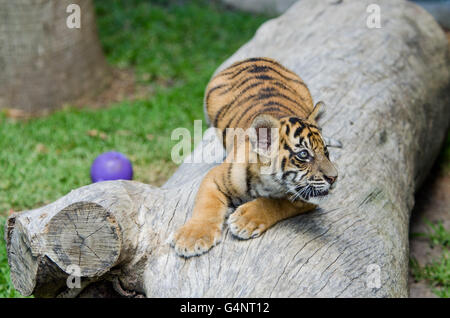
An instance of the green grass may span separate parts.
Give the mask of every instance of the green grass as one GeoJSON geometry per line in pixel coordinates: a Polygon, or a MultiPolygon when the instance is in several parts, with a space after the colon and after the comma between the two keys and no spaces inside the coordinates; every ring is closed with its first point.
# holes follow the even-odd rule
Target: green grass
{"type": "Polygon", "coordinates": [[[450,231],[446,230],[441,221],[434,224],[425,219],[429,229],[426,233],[415,233],[414,236],[419,236],[428,239],[432,247],[440,247],[443,251],[440,257],[423,266],[420,265],[416,259],[412,258],[410,261],[410,269],[413,276],[416,281],[425,280],[437,296],[445,298],[450,298],[450,254],[449,250],[450,242],[450,231]]]}
{"type": "MultiPolygon", "coordinates": [[[[176,142],[170,140],[172,130],[178,127],[186,127],[192,131],[194,119],[203,119],[202,103],[205,86],[216,68],[242,45],[250,39],[256,30],[267,18],[224,9],[219,4],[202,1],[157,1],[118,0],[112,1],[95,1],[100,38],[109,62],[116,67],[133,68],[140,83],[152,86],[154,93],[150,98],[136,101],[123,101],[103,110],[96,110],[68,108],[44,118],[22,121],[12,120],[0,111],[0,164],[2,175],[0,179],[0,215],[6,215],[10,209],[17,211],[34,207],[51,202],[73,189],[90,183],[89,168],[94,158],[103,151],[115,150],[126,153],[133,163],[136,180],[146,181],[151,170],[158,169],[167,174],[171,166],[170,150],[176,142]],[[88,133],[94,129],[99,133],[88,133]]],[[[0,240],[0,297],[15,297],[19,294],[13,289],[10,282],[3,236],[0,240]]],[[[3,229],[4,217],[0,225],[3,229]]]]}
{"type": "Polygon", "coordinates": [[[450,247],[450,232],[445,229],[442,222],[438,222],[434,224],[425,218],[424,223],[428,226],[429,230],[427,233],[413,233],[412,236],[415,237],[422,237],[428,239],[430,243],[431,247],[440,246],[446,248],[450,247]]]}

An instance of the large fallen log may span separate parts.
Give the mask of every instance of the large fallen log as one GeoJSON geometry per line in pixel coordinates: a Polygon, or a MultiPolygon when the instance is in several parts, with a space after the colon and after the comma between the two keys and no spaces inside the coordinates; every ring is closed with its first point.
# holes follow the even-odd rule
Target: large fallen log
{"type": "MultiPolygon", "coordinates": [[[[79,297],[109,295],[112,288],[123,296],[172,297],[218,297],[300,297],[309,296],[332,297],[407,297],[408,241],[409,214],[414,203],[414,193],[428,172],[442,143],[450,119],[449,94],[450,55],[445,35],[428,13],[411,3],[391,0],[346,1],[336,4],[324,1],[302,0],[280,17],[263,24],[253,39],[223,64],[221,69],[237,60],[252,56],[266,56],[274,58],[300,75],[310,87],[314,100],[324,100],[328,107],[321,120],[324,134],[341,141],[345,146],[330,153],[339,168],[340,180],[330,199],[317,210],[279,223],[259,238],[244,241],[233,238],[226,227],[222,243],[203,256],[186,259],[178,257],[168,243],[169,235],[185,222],[191,212],[194,198],[201,179],[215,163],[184,163],[161,189],[135,182],[113,181],[94,184],[77,189],[55,202],[42,208],[12,215],[6,224],[6,238],[12,282],[23,295],[79,297]],[[367,6],[375,2],[381,8],[381,28],[369,28],[366,23],[368,17],[367,6]],[[78,286],[70,272],[82,277],[78,286]]],[[[193,152],[197,155],[209,154],[218,145],[213,134],[207,133],[201,146],[193,152]]]]}

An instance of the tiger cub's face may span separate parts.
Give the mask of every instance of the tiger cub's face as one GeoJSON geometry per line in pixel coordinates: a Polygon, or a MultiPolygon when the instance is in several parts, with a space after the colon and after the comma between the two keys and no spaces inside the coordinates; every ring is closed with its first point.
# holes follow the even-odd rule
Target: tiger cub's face
{"type": "Polygon", "coordinates": [[[279,150],[277,171],[276,175],[280,182],[285,186],[287,191],[290,195],[290,199],[294,201],[300,199],[304,201],[317,204],[323,197],[327,195],[334,186],[337,179],[338,174],[336,169],[329,159],[329,154],[318,127],[310,122],[294,117],[289,117],[280,119],[279,134],[279,150]]]}
{"type": "MultiPolygon", "coordinates": [[[[254,127],[258,129],[264,127],[278,130],[277,143],[274,142],[270,148],[279,150],[272,157],[272,164],[274,157],[276,164],[270,174],[282,192],[292,201],[300,200],[316,204],[329,193],[334,186],[338,175],[336,169],[330,160],[327,148],[322,138],[319,128],[308,120],[304,120],[296,117],[286,117],[278,120],[270,116],[260,116],[255,122],[254,127]]],[[[265,144],[264,141],[269,139],[258,138],[260,144],[265,144]]]]}

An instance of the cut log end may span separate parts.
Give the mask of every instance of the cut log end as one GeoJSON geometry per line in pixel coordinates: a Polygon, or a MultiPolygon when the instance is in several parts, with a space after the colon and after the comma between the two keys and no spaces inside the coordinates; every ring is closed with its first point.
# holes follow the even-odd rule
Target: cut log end
{"type": "Polygon", "coordinates": [[[8,249],[8,255],[12,281],[17,290],[22,294],[26,296],[36,293],[45,296],[50,296],[46,293],[48,282],[52,282],[52,296],[57,289],[55,284],[63,288],[66,280],[69,275],[84,277],[99,277],[117,263],[120,253],[122,242],[122,236],[120,227],[114,216],[105,208],[95,203],[87,202],[76,202],[59,211],[52,218],[47,218],[45,213],[36,218],[30,219],[26,214],[17,214],[10,217],[6,227],[6,238],[8,249]]]}
{"type": "Polygon", "coordinates": [[[108,211],[98,204],[85,202],[77,202],[65,208],[51,219],[47,226],[47,232],[45,236],[47,255],[64,270],[74,265],[79,267],[81,276],[86,277],[90,277],[100,275],[105,272],[114,265],[119,256],[121,247],[121,232],[116,220],[108,211]]]}

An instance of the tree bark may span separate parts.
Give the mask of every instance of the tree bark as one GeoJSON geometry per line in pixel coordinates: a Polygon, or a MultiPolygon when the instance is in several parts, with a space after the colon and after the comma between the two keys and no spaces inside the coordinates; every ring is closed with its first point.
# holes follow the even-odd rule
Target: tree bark
{"type": "Polygon", "coordinates": [[[90,96],[97,93],[108,84],[110,71],[105,61],[98,39],[93,5],[91,0],[24,0],[18,1],[0,0],[0,108],[8,108],[17,109],[27,114],[40,114],[61,107],[65,103],[70,102],[81,96],[90,96]],[[71,4],[79,5],[81,22],[80,28],[69,28],[66,22],[72,11],[66,12],[67,7],[71,4]]]}
{"type": "MultiPolygon", "coordinates": [[[[408,227],[410,212],[414,204],[414,193],[428,172],[441,146],[450,119],[450,53],[445,35],[429,14],[412,3],[388,0],[346,1],[336,4],[323,1],[302,0],[280,17],[264,23],[253,38],[219,68],[222,69],[233,62],[250,56],[266,56],[274,58],[300,75],[310,87],[314,100],[324,100],[328,106],[321,120],[324,135],[340,140],[344,148],[332,150],[331,155],[339,170],[340,179],[330,199],[314,211],[279,223],[258,238],[245,241],[234,239],[226,227],[222,242],[205,255],[188,259],[177,257],[167,241],[171,233],[183,224],[190,215],[199,183],[214,163],[184,163],[162,188],[158,188],[131,181],[113,181],[94,184],[77,189],[55,202],[42,208],[12,215],[7,222],[6,239],[13,283],[21,293],[49,296],[84,296],[83,287],[90,287],[88,295],[102,295],[94,292],[97,284],[105,288],[104,281],[109,281],[118,294],[130,297],[142,295],[152,297],[407,297],[408,227]],[[366,26],[367,5],[377,3],[381,9],[381,29],[371,29],[366,26]],[[79,265],[82,278],[81,288],[64,290],[69,265],[79,265]]],[[[220,162],[221,155],[210,155],[218,142],[209,130],[193,155],[203,155],[220,162]]]]}

